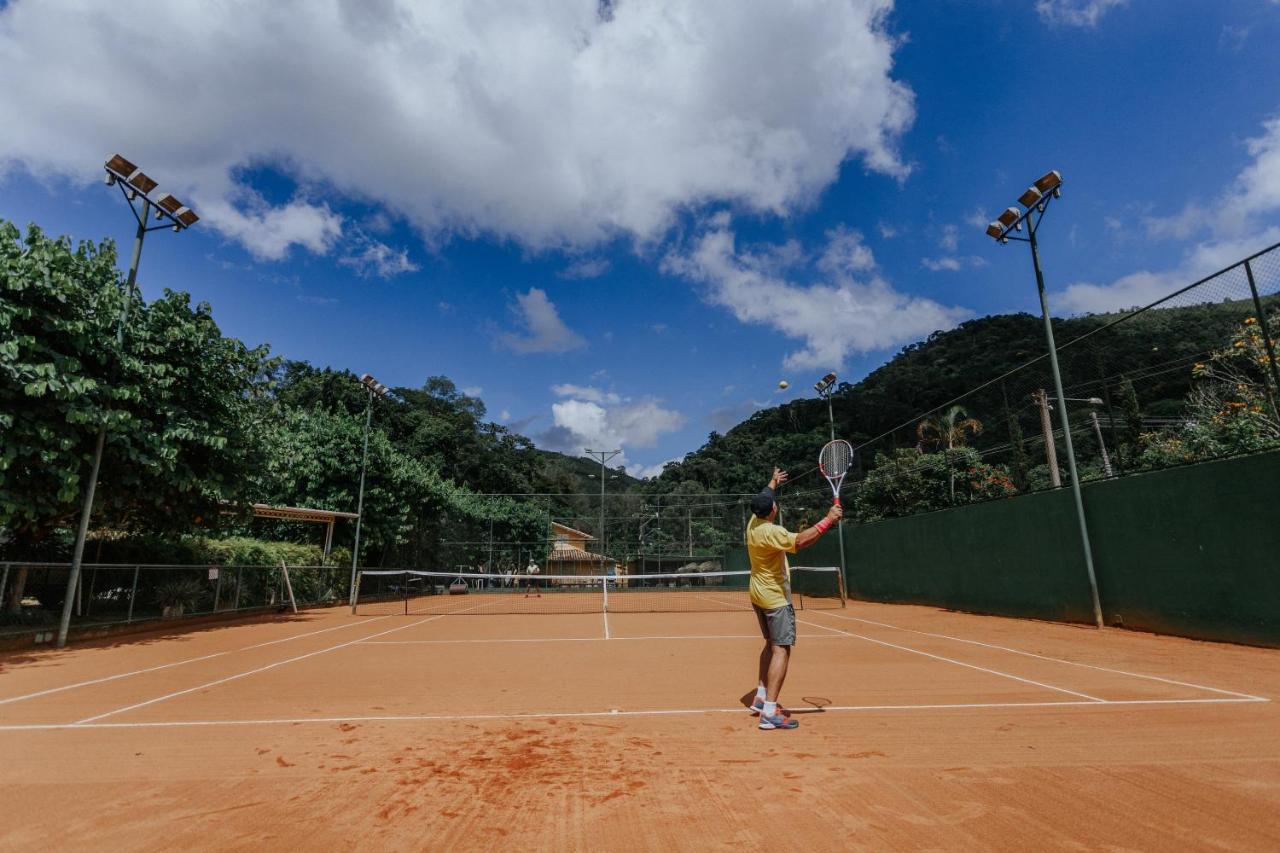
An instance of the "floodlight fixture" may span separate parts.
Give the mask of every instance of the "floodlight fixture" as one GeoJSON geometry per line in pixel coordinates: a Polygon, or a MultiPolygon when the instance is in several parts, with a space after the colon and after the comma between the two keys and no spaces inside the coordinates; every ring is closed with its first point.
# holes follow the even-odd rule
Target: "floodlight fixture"
{"type": "Polygon", "coordinates": [[[1003,239],[1004,227],[998,222],[993,221],[988,226],[986,230],[987,235],[997,240],[1003,239]]]}
{"type": "Polygon", "coordinates": [[[1052,170],[1047,173],[1035,181],[1034,186],[1041,194],[1047,193],[1053,191],[1057,196],[1059,193],[1059,188],[1062,182],[1062,176],[1057,170],[1052,170]]]}
{"type": "Polygon", "coordinates": [[[814,385],[815,391],[822,395],[827,394],[833,386],[837,378],[835,373],[832,372],[825,375],[814,385]]]}
{"type": "Polygon", "coordinates": [[[1042,199],[1043,195],[1041,191],[1034,186],[1030,186],[1019,198],[1019,203],[1029,208],[1037,204],[1042,199]]]}
{"type": "Polygon", "coordinates": [[[161,208],[169,214],[174,214],[183,207],[182,203],[170,193],[166,192],[159,195],[155,202],[157,206],[161,208]]]}
{"type": "Polygon", "coordinates": [[[157,182],[144,173],[138,170],[128,178],[129,185],[144,195],[148,194],[158,186],[157,182]]]}
{"type": "Polygon", "coordinates": [[[1022,213],[1015,207],[1010,206],[1003,211],[998,217],[998,222],[1007,229],[1015,224],[1021,217],[1022,213]]]}
{"type": "Polygon", "coordinates": [[[136,166],[121,155],[115,153],[106,163],[106,168],[126,178],[138,170],[136,166]]]}
{"type": "Polygon", "coordinates": [[[185,227],[189,227],[199,221],[199,217],[188,207],[183,207],[175,214],[175,218],[185,227]]]}

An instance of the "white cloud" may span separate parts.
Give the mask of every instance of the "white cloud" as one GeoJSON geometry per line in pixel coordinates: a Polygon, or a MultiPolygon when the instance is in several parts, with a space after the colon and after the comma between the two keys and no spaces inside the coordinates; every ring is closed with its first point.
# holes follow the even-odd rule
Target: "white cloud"
{"type": "Polygon", "coordinates": [[[819,270],[833,276],[850,275],[871,270],[875,267],[875,260],[871,249],[865,245],[861,232],[842,226],[826,231],[827,245],[817,264],[819,270]]]}
{"type": "Polygon", "coordinates": [[[483,388],[479,386],[470,386],[459,389],[463,394],[469,397],[476,398],[480,398],[483,392],[483,388]]]}
{"type": "Polygon", "coordinates": [[[1128,0],[1037,0],[1035,8],[1044,22],[1056,26],[1072,26],[1084,28],[1094,28],[1105,13],[1111,9],[1127,5],[1128,0]]]}
{"type": "Polygon", "coordinates": [[[955,252],[958,247],[958,226],[951,224],[944,226],[942,235],[939,241],[939,247],[948,252],[955,252]]]}
{"type": "Polygon", "coordinates": [[[884,239],[892,239],[899,235],[898,229],[889,223],[881,221],[877,226],[880,234],[884,239]]]}
{"type": "Polygon", "coordinates": [[[947,271],[959,271],[966,268],[980,268],[986,266],[988,262],[981,256],[945,256],[937,258],[926,257],[921,259],[921,265],[932,272],[947,271]]]}
{"type": "Polygon", "coordinates": [[[281,258],[294,245],[319,254],[331,250],[341,223],[317,198],[350,197],[404,219],[433,243],[455,235],[491,235],[532,249],[588,246],[623,234],[644,242],[661,238],[679,212],[712,201],[730,202],[757,213],[782,214],[811,203],[851,159],[873,172],[902,178],[907,172],[897,142],[914,120],[914,94],[891,74],[898,37],[887,29],[893,0],[648,0],[611,4],[595,0],[441,0],[434,2],[278,0],[270,3],[163,3],[117,0],[106,15],[96,0],[0,5],[0,115],[21,116],[0,134],[0,172],[18,167],[87,183],[98,179],[104,156],[121,151],[198,210],[205,224],[243,243],[261,258],[281,258]],[[244,172],[271,169],[298,184],[297,197],[282,205],[245,199],[244,172]]]}
{"type": "Polygon", "coordinates": [[[586,342],[581,336],[569,329],[560,317],[555,305],[551,302],[544,291],[538,288],[531,288],[527,293],[517,295],[515,305],[510,307],[524,333],[505,333],[499,336],[500,342],[513,351],[519,353],[563,353],[586,346],[586,342]]]}
{"type": "Polygon", "coordinates": [[[617,404],[623,401],[619,394],[607,392],[593,386],[581,386],[570,383],[553,385],[551,389],[557,397],[567,397],[597,403],[617,404]]]}
{"type": "Polygon", "coordinates": [[[646,479],[659,476],[667,465],[676,462],[682,461],[683,457],[678,457],[663,461],[651,465],[634,465],[628,466],[627,472],[630,476],[642,479],[646,479]]]}
{"type": "Polygon", "coordinates": [[[662,264],[665,270],[703,284],[706,301],[727,308],[740,322],[765,325],[804,342],[803,348],[789,354],[783,363],[788,367],[840,368],[848,354],[883,349],[914,341],[936,330],[949,328],[971,314],[967,310],[898,292],[877,274],[861,280],[845,274],[832,276],[828,282],[802,286],[792,281],[786,270],[775,269],[772,247],[754,251],[738,250],[728,216],[718,214],[689,248],[670,253],[662,264]]]}
{"type": "Polygon", "coordinates": [[[361,235],[354,240],[355,246],[345,255],[338,260],[339,264],[351,267],[362,277],[376,276],[386,279],[402,274],[419,271],[419,266],[410,261],[406,249],[395,249],[381,242],[361,235]]]}
{"type": "MultiPolygon", "coordinates": [[[[203,223],[211,224],[227,236],[239,242],[258,260],[281,261],[295,245],[317,254],[326,254],[342,235],[342,218],[325,204],[314,204],[298,198],[282,206],[271,207],[255,193],[227,186],[226,198],[216,195],[207,197],[196,189],[193,204],[198,207],[203,223]]],[[[3,87],[0,87],[0,103],[3,102],[3,87]]],[[[156,175],[164,175],[158,169],[156,175]]]]}
{"type": "Polygon", "coordinates": [[[1167,217],[1144,217],[1143,221],[1150,236],[1186,240],[1198,236],[1200,241],[1187,248],[1179,264],[1163,272],[1139,271],[1109,283],[1079,282],[1070,285],[1052,302],[1055,308],[1073,313],[1113,311],[1147,304],[1270,245],[1280,241],[1280,225],[1275,224],[1275,216],[1280,210],[1280,117],[1264,122],[1262,135],[1247,141],[1246,149],[1252,159],[1210,206],[1188,203],[1181,212],[1167,217]]]}
{"type": "Polygon", "coordinates": [[[580,387],[566,384],[553,387],[555,394],[569,397],[551,405],[553,426],[536,436],[537,443],[543,448],[578,455],[587,447],[598,449],[620,449],[624,452],[614,459],[612,464],[628,466],[627,449],[653,446],[662,435],[679,429],[685,424],[685,417],[679,412],[666,408],[660,399],[648,396],[634,400],[613,394],[603,394],[597,389],[580,387]]]}
{"type": "Polygon", "coordinates": [[[972,228],[985,230],[986,226],[990,223],[991,219],[981,207],[976,207],[963,217],[963,221],[972,228]]]}

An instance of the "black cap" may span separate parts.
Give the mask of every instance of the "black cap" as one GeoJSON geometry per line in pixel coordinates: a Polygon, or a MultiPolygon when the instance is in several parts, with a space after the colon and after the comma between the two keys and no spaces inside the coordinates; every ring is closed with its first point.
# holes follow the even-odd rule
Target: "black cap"
{"type": "Polygon", "coordinates": [[[761,518],[766,518],[773,509],[775,500],[773,490],[767,487],[751,500],[751,509],[754,514],[761,518]]]}

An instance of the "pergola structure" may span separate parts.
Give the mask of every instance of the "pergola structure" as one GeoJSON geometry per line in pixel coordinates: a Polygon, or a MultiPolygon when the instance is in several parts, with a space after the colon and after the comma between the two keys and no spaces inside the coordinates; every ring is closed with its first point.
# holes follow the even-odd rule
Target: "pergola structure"
{"type": "MultiPolygon", "coordinates": [[[[251,506],[254,517],[261,518],[309,523],[320,523],[326,525],[323,549],[323,555],[327,557],[331,551],[334,529],[337,519],[358,519],[358,513],[344,512],[302,507],[278,507],[254,502],[251,506]]],[[[225,504],[226,511],[233,511],[230,504],[225,504]]]]}

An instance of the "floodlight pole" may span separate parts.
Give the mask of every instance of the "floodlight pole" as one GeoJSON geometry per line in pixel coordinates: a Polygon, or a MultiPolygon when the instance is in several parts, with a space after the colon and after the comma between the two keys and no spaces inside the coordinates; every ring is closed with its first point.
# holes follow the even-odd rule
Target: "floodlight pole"
{"type": "MultiPolygon", "coordinates": [[[[137,273],[144,239],[148,231],[165,228],[181,231],[198,221],[198,217],[167,193],[154,204],[155,218],[166,224],[147,227],[154,207],[149,194],[157,184],[130,163],[117,155],[106,163],[108,186],[118,185],[138,223],[116,333],[116,356],[122,358],[126,324],[136,286],[137,273]],[[142,202],[141,214],[133,204],[140,194],[142,202]]],[[[91,469],[83,503],[56,642],[58,648],[66,647],[71,617],[77,595],[83,556],[105,444],[107,427],[105,421],[98,429],[91,469]]]]}
{"type": "MultiPolygon", "coordinates": [[[[845,607],[847,602],[847,595],[845,574],[846,570],[846,561],[843,532],[843,524],[842,519],[837,525],[840,564],[838,578],[838,588],[842,606],[845,607]]],[[[830,440],[835,441],[834,421],[832,397],[833,382],[819,384],[820,394],[826,399],[829,418],[830,440]]]]}
{"type": "Polygon", "coordinates": [[[349,598],[354,614],[357,576],[357,567],[359,559],[363,500],[369,441],[374,394],[374,390],[366,386],[368,398],[366,410],[366,422],[364,428],[362,462],[359,482],[357,516],[352,558],[352,565],[349,598]]]}
{"type": "Polygon", "coordinates": [[[622,452],[620,448],[610,451],[596,451],[586,448],[585,453],[593,459],[599,459],[601,466],[601,472],[600,476],[601,486],[600,522],[599,532],[601,547],[601,573],[605,571],[605,494],[606,472],[605,463],[622,452]]]}
{"type": "Polygon", "coordinates": [[[1061,176],[1052,171],[1039,180],[1036,187],[1029,188],[1021,200],[1027,210],[1020,215],[1015,207],[1007,209],[998,222],[991,223],[986,232],[1002,243],[1010,239],[1026,242],[1030,245],[1050,362],[1067,456],[1073,498],[1091,595],[1092,608],[1096,627],[1103,628],[1104,623],[1086,518],[1057,353],[1038,248],[1037,231],[1050,203],[1060,195],[1061,176]],[[1012,235],[1010,231],[1019,230],[1025,222],[1028,234],[1025,238],[1012,235]]]}

